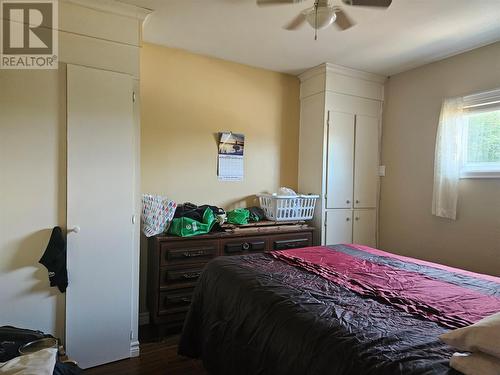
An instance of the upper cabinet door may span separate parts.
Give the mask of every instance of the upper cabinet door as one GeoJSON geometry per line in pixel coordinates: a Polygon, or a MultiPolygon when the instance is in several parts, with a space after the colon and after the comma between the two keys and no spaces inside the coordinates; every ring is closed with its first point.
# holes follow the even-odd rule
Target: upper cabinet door
{"type": "Polygon", "coordinates": [[[330,110],[329,115],[328,139],[327,182],[327,193],[326,208],[353,208],[353,184],[354,150],[355,118],[353,114],[331,111],[330,110]]]}
{"type": "Polygon", "coordinates": [[[376,117],[357,115],[356,118],[355,153],[354,180],[354,208],[375,208],[377,204],[379,153],[379,119],[376,117]]]}

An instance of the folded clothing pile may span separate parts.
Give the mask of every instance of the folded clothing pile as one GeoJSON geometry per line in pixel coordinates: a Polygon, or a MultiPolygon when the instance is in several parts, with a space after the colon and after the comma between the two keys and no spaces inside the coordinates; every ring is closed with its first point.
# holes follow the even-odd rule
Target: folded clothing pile
{"type": "Polygon", "coordinates": [[[466,375],[500,375],[500,312],[483,319],[470,326],[454,330],[441,335],[440,339],[447,344],[464,353],[454,353],[450,361],[450,366],[466,375]]]}
{"type": "Polygon", "coordinates": [[[171,234],[183,237],[188,237],[197,235],[206,234],[213,231],[217,231],[221,230],[220,226],[223,222],[225,218],[225,211],[221,208],[215,206],[207,205],[198,206],[189,202],[178,206],[175,211],[168,233],[171,234]]]}
{"type": "Polygon", "coordinates": [[[259,207],[251,207],[249,208],[238,208],[228,212],[227,215],[227,222],[231,224],[242,225],[248,224],[250,222],[257,222],[261,220],[265,219],[265,214],[263,210],[259,207]]]}
{"type": "Polygon", "coordinates": [[[260,207],[240,208],[227,212],[217,206],[207,205],[198,206],[188,202],[177,206],[167,233],[179,236],[186,237],[194,236],[219,231],[223,231],[221,225],[227,222],[231,224],[244,225],[250,222],[256,222],[265,219],[265,213],[260,207]]]}
{"type": "Polygon", "coordinates": [[[53,348],[47,348],[25,355],[16,357],[4,363],[0,362],[0,374],[11,375],[55,375],[56,362],[57,356],[57,349],[53,348]]]}
{"type": "Polygon", "coordinates": [[[187,203],[182,204],[177,207],[173,216],[175,220],[175,218],[187,217],[191,219],[196,220],[201,222],[203,220],[203,216],[207,208],[211,210],[214,216],[215,217],[219,215],[223,215],[226,213],[223,209],[216,206],[210,205],[205,204],[205,205],[198,206],[195,204],[189,202],[185,202],[187,203]]]}
{"type": "Polygon", "coordinates": [[[2,326],[0,329],[0,374],[13,375],[77,375],[82,374],[83,370],[73,363],[69,362],[60,362],[57,348],[49,348],[43,349],[24,355],[20,355],[20,348],[24,345],[34,341],[46,338],[55,338],[40,331],[25,329],[9,326],[2,326]]]}

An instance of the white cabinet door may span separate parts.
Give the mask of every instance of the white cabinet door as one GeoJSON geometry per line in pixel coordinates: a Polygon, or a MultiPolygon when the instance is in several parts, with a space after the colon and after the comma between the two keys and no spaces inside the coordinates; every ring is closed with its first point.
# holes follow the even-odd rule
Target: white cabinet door
{"type": "Polygon", "coordinates": [[[354,210],[353,235],[353,243],[364,245],[372,247],[376,247],[376,209],[369,209],[365,210],[354,210]]]}
{"type": "Polygon", "coordinates": [[[353,211],[348,209],[335,209],[331,210],[326,210],[326,233],[325,244],[330,245],[346,243],[352,243],[352,227],[353,211]]]}
{"type": "Polygon", "coordinates": [[[379,119],[375,117],[356,115],[355,148],[354,185],[354,208],[375,208],[377,204],[378,174],[379,156],[378,144],[379,146],[379,119]]]}
{"type": "Polygon", "coordinates": [[[354,115],[352,114],[330,111],[329,116],[328,141],[327,180],[327,208],[352,208],[353,190],[354,145],[354,115]]]}
{"type": "Polygon", "coordinates": [[[69,356],[79,362],[81,367],[86,368],[130,357],[134,247],[132,216],[134,212],[134,137],[132,91],[132,79],[128,75],[77,66],[68,65],[67,74],[67,228],[79,226],[79,233],[69,233],[67,239],[67,252],[69,283],[66,299],[66,347],[69,356]]]}

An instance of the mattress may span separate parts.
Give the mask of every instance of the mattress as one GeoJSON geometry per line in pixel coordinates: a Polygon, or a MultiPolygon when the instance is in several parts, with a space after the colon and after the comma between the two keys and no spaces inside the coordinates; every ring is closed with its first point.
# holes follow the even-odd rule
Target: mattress
{"type": "Polygon", "coordinates": [[[468,325],[500,309],[500,279],[395,255],[378,250],[356,245],[338,245],[330,247],[317,247],[230,257],[219,257],[208,263],[197,285],[179,343],[179,354],[202,359],[207,370],[214,374],[288,374],[382,375],[403,374],[459,374],[448,365],[453,350],[438,339],[439,335],[451,329],[468,325]]]}

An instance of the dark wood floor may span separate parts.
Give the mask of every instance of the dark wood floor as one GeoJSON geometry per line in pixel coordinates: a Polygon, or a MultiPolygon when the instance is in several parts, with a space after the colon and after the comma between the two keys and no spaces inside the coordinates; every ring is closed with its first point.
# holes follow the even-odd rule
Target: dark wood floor
{"type": "Polygon", "coordinates": [[[178,337],[172,337],[159,342],[153,342],[141,343],[140,348],[140,357],[128,359],[110,364],[89,369],[84,371],[84,375],[151,375],[205,375],[209,374],[204,370],[200,361],[184,358],[177,355],[177,343],[178,337]]]}

